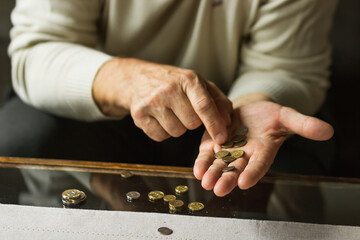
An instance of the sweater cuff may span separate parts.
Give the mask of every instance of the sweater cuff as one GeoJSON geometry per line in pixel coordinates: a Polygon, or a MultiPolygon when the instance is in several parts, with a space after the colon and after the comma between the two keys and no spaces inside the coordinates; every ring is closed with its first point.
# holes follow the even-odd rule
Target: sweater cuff
{"type": "Polygon", "coordinates": [[[82,60],[81,64],[78,64],[74,70],[69,73],[64,83],[63,88],[65,93],[65,99],[67,104],[70,108],[73,113],[72,116],[78,116],[78,120],[92,121],[112,119],[103,114],[98,107],[93,98],[92,91],[93,82],[100,68],[108,61],[113,58],[113,57],[103,53],[95,51],[84,51],[78,54],[82,54],[81,58],[82,60]]]}

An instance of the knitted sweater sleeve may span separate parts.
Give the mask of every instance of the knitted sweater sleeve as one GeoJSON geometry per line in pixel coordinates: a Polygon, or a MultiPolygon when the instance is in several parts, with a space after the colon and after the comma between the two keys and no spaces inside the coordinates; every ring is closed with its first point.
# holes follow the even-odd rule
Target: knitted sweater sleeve
{"type": "Polygon", "coordinates": [[[241,56],[238,76],[229,92],[229,97],[233,100],[240,96],[256,92],[267,94],[275,101],[282,105],[292,107],[305,114],[314,114],[322,104],[326,96],[326,92],[330,84],[328,79],[331,56],[331,47],[328,39],[332,21],[332,17],[337,4],[337,0],[321,0],[317,1],[309,0],[294,1],[290,0],[271,0],[264,4],[254,0],[248,23],[247,36],[241,47],[241,56]]]}
{"type": "Polygon", "coordinates": [[[97,26],[101,11],[101,0],[96,0],[18,0],[11,16],[13,27],[10,33],[11,41],[8,51],[12,61],[12,75],[13,87],[21,99],[27,103],[39,109],[61,116],[81,120],[90,121],[106,119],[95,104],[92,95],[92,84],[98,70],[102,65],[112,57],[96,49],[98,41],[98,31],[97,26]]]}

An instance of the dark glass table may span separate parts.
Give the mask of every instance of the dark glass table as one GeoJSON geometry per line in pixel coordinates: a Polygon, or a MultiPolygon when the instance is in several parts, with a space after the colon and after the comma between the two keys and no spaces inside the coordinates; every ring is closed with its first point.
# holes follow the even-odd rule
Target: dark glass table
{"type": "Polygon", "coordinates": [[[360,179],[340,178],[279,174],[268,174],[255,186],[248,190],[235,189],[228,195],[224,197],[216,197],[212,191],[207,191],[202,188],[200,182],[193,177],[191,168],[144,165],[45,159],[13,158],[0,157],[0,203],[39,206],[57,207],[62,208],[61,195],[64,190],[74,188],[84,191],[87,196],[86,202],[77,207],[87,209],[145,212],[153,212],[186,215],[233,218],[286,221],[327,224],[356,226],[360,225],[360,179]],[[170,213],[168,204],[161,200],[153,202],[149,201],[147,196],[149,191],[158,190],[168,194],[173,194],[185,203],[185,208],[181,212],[170,213]],[[186,208],[187,204],[194,201],[202,202],[205,206],[203,210],[196,212],[191,212],[186,208]],[[130,191],[138,191],[141,195],[140,199],[128,202],[125,194],[130,191]],[[189,191],[179,195],[174,194],[177,185],[188,185],[189,191]],[[135,175],[130,178],[123,178],[120,173],[124,170],[131,171],[135,175]]]}

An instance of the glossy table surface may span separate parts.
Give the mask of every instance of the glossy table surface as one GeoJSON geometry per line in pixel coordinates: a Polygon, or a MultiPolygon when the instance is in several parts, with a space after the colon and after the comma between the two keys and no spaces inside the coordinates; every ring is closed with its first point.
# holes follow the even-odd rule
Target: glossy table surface
{"type": "Polygon", "coordinates": [[[200,181],[194,178],[191,168],[158,166],[111,163],[77,161],[63,160],[13,158],[0,157],[0,204],[18,204],[23,205],[57,207],[62,208],[61,195],[64,190],[76,188],[85,192],[88,200],[78,208],[124,211],[145,212],[154,212],[185,215],[232,218],[271,220],[314,223],[356,226],[360,225],[360,179],[340,178],[333,178],[314,176],[268,174],[255,186],[248,190],[235,189],[228,195],[224,197],[216,197],[213,192],[202,189],[200,181]],[[154,202],[149,201],[147,196],[149,191],[158,190],[168,194],[174,194],[186,204],[182,211],[175,213],[169,213],[169,206],[161,200],[154,202]],[[186,208],[187,204],[194,201],[198,201],[204,204],[205,208],[198,212],[191,212],[186,208]],[[140,199],[128,202],[125,194],[130,191],[138,191],[141,195],[140,199]],[[179,195],[175,194],[175,188],[179,185],[188,185],[189,191],[179,195]],[[123,178],[120,173],[124,170],[130,171],[135,175],[130,178],[123,178]]]}

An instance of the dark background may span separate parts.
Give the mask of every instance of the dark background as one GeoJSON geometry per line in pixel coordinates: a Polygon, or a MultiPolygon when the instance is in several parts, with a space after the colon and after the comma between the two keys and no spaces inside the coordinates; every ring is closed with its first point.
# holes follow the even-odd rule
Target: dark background
{"type": "MultiPolygon", "coordinates": [[[[329,109],[334,120],[335,134],[338,148],[337,153],[337,166],[335,175],[346,177],[360,177],[360,93],[356,83],[360,81],[360,13],[360,0],[339,0],[338,8],[334,20],[333,30],[331,35],[331,39],[333,44],[333,53],[332,76],[331,75],[332,86],[329,91],[328,102],[329,109]]],[[[15,4],[15,0],[0,0],[0,104],[2,104],[5,91],[10,83],[10,62],[7,53],[7,48],[9,41],[9,31],[11,27],[10,18],[11,11],[15,4]]]]}

